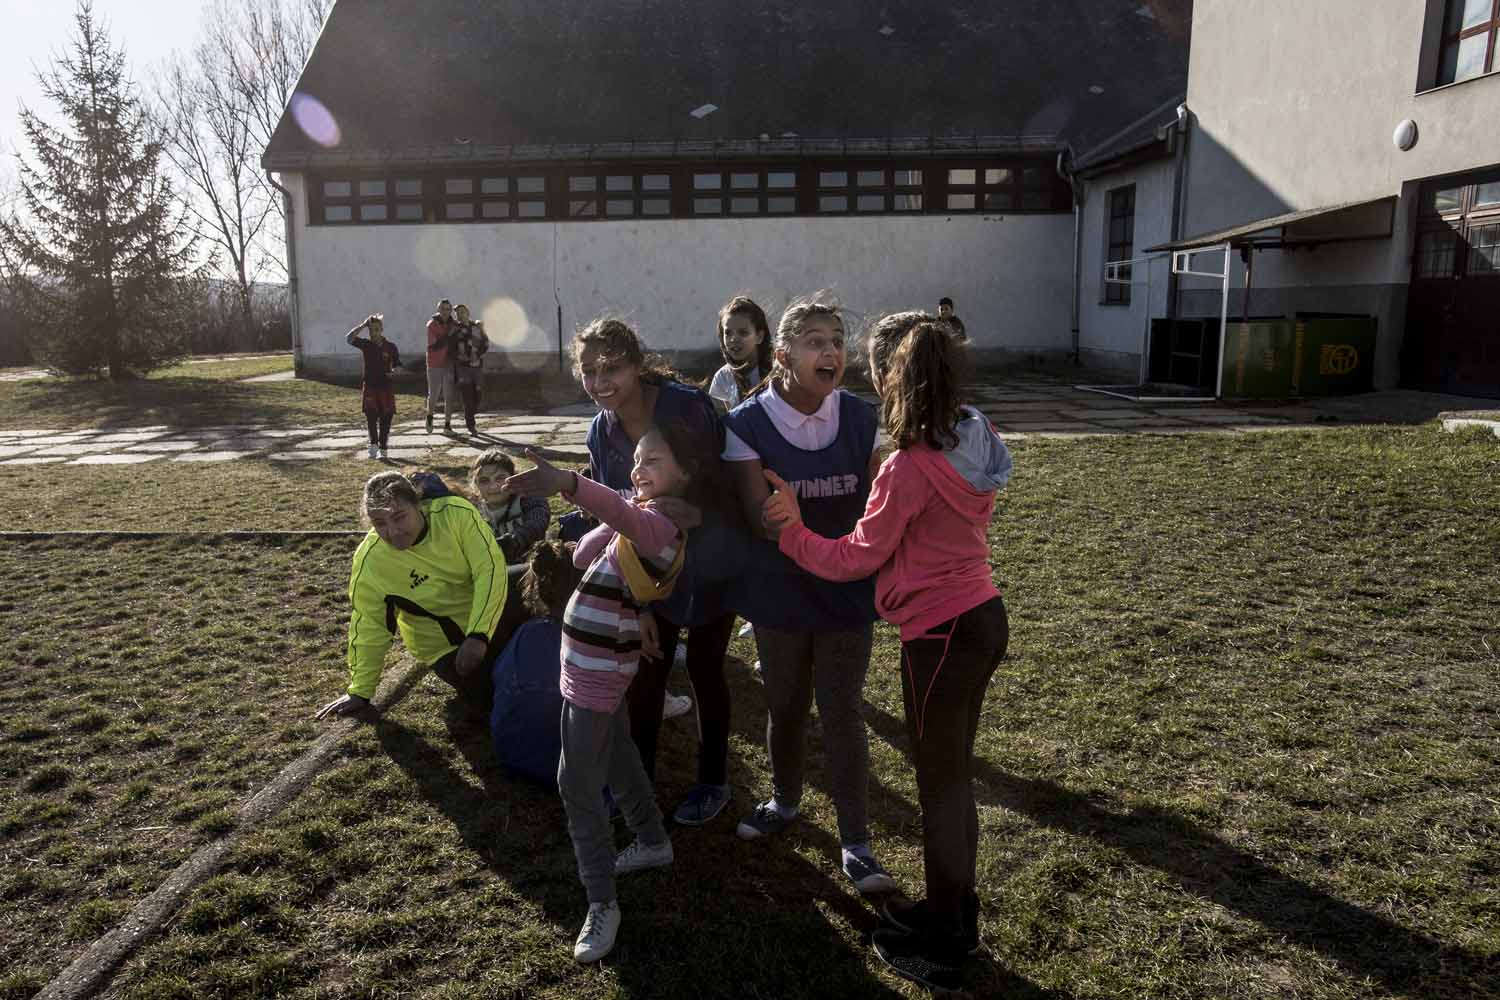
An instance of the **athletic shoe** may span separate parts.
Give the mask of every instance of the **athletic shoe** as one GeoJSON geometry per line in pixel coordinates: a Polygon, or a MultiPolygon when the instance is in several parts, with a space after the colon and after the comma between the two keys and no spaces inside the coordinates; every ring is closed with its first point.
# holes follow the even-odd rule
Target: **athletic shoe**
{"type": "Polygon", "coordinates": [[[741,638],[744,638],[753,634],[753,624],[747,621],[746,621],[738,631],[737,635],[741,638]]]}
{"type": "Polygon", "coordinates": [[[697,826],[706,824],[717,816],[731,800],[732,794],[729,785],[700,784],[693,787],[684,801],[675,811],[674,820],[678,825],[697,826]]]}
{"type": "MultiPolygon", "coordinates": [[[[881,917],[894,928],[907,934],[920,934],[926,931],[930,921],[928,900],[912,901],[896,895],[885,900],[881,907],[881,917]]],[[[965,936],[963,943],[966,954],[971,957],[979,955],[981,951],[976,918],[974,927],[965,936]]]]}
{"type": "Polygon", "coordinates": [[[651,846],[638,838],[617,855],[615,862],[615,873],[621,875],[651,868],[664,867],[674,863],[674,852],[670,839],[661,845],[651,846]]]}
{"type": "Polygon", "coordinates": [[[925,987],[936,995],[969,997],[964,987],[961,958],[941,954],[925,937],[882,927],[872,934],[872,945],[878,958],[900,976],[925,987]]]}
{"type": "Polygon", "coordinates": [[[425,431],[429,434],[433,433],[434,427],[434,416],[430,413],[425,416],[425,431]]]}
{"type": "Polygon", "coordinates": [[[841,869],[862,894],[888,893],[896,891],[897,887],[893,879],[872,855],[854,854],[846,853],[841,869]]]}
{"type": "Polygon", "coordinates": [[[453,429],[451,421],[445,421],[444,428],[444,434],[449,435],[453,435],[453,429]]]}
{"type": "Polygon", "coordinates": [[[376,444],[372,443],[368,446],[368,458],[373,459],[377,458],[378,450],[376,444]]]}
{"type": "Polygon", "coordinates": [[[686,666],[687,658],[687,648],[685,643],[679,643],[676,647],[674,653],[674,664],[680,666],[686,666]]]}
{"type": "Polygon", "coordinates": [[[753,812],[740,821],[735,832],[742,840],[753,840],[783,832],[788,827],[797,819],[800,813],[795,813],[789,817],[784,815],[768,801],[757,805],[753,812]]]}
{"type": "Polygon", "coordinates": [[[469,422],[466,426],[467,432],[470,436],[477,436],[478,434],[477,426],[473,422],[469,422]]]}
{"type": "Polygon", "coordinates": [[[596,962],[608,955],[614,946],[621,921],[621,914],[617,901],[606,903],[591,903],[584,922],[575,943],[573,954],[574,960],[582,965],[596,962]]]}
{"type": "Polygon", "coordinates": [[[676,718],[687,714],[692,708],[692,698],[686,695],[674,695],[667,692],[664,696],[662,719],[666,720],[676,718]]]}
{"type": "Polygon", "coordinates": [[[385,446],[378,447],[377,457],[381,460],[386,460],[388,457],[388,452],[385,446]]]}

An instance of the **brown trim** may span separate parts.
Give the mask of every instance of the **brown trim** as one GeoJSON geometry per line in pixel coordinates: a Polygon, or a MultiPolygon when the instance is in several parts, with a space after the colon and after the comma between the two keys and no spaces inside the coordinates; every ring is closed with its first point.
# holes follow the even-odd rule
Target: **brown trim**
{"type": "Polygon", "coordinates": [[[1500,0],[1491,0],[1490,17],[1465,29],[1461,27],[1450,33],[1448,29],[1449,22],[1461,16],[1465,0],[1447,0],[1443,15],[1441,30],[1436,85],[1441,86],[1460,81],[1456,74],[1457,55],[1454,51],[1454,76],[1448,78],[1443,68],[1450,49],[1456,49],[1463,41],[1483,35],[1487,36],[1481,72],[1461,78],[1465,80],[1493,72],[1500,67],[1497,63],[1497,41],[1500,37],[1500,0]]]}
{"type": "Polygon", "coordinates": [[[1500,224],[1500,194],[1495,195],[1495,201],[1480,201],[1481,188],[1500,188],[1500,167],[1492,167],[1485,170],[1427,181],[1419,188],[1417,229],[1412,242],[1411,281],[1422,282],[1472,279],[1479,280],[1498,280],[1500,270],[1476,267],[1476,260],[1471,260],[1471,240],[1480,230],[1489,235],[1489,228],[1500,224]],[[1422,274],[1426,256],[1422,251],[1424,239],[1450,234],[1454,243],[1452,267],[1441,274],[1422,274]],[[1434,201],[1440,192],[1448,195],[1442,204],[1434,201]]]}

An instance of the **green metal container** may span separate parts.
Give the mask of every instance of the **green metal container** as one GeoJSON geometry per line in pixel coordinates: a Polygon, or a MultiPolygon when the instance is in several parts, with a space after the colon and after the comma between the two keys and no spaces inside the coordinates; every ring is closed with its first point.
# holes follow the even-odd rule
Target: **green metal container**
{"type": "Polygon", "coordinates": [[[1298,317],[1294,325],[1295,361],[1291,378],[1292,394],[1304,396],[1342,395],[1370,391],[1373,383],[1373,367],[1377,324],[1373,317],[1324,318],[1318,317],[1298,317]]]}
{"type": "Polygon", "coordinates": [[[1295,332],[1293,322],[1288,319],[1229,324],[1225,345],[1222,394],[1226,398],[1256,399],[1285,398],[1295,394],[1293,384],[1295,332]]]}

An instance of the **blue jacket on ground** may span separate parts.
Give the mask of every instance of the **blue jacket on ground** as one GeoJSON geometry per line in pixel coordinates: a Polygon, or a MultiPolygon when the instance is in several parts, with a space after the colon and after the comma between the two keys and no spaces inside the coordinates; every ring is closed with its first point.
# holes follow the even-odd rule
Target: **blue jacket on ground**
{"type": "Polygon", "coordinates": [[[492,745],[499,763],[507,773],[544,787],[555,789],[561,746],[562,698],[559,687],[562,623],[538,616],[517,629],[493,664],[494,699],[491,718],[492,745]]]}

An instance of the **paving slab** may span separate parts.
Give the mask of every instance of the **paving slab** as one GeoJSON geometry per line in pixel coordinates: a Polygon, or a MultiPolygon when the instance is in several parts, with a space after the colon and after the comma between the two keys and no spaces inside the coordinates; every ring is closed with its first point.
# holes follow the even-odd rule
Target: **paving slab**
{"type": "Polygon", "coordinates": [[[1472,428],[1479,428],[1491,431],[1496,437],[1500,439],[1500,419],[1496,419],[1476,417],[1444,417],[1441,422],[1444,430],[1450,432],[1472,428]]]}
{"type": "Polygon", "coordinates": [[[63,456],[31,456],[29,457],[14,458],[0,461],[0,465],[30,465],[55,463],[68,461],[67,457],[63,456]]]}
{"type": "Polygon", "coordinates": [[[133,443],[148,440],[166,435],[167,431],[126,431],[124,432],[112,432],[95,436],[92,440],[102,443],[133,443]]]}
{"type": "Polygon", "coordinates": [[[308,449],[339,449],[368,443],[368,436],[364,434],[352,434],[313,438],[302,442],[308,449]]]}
{"type": "Polygon", "coordinates": [[[12,438],[38,438],[53,437],[69,433],[59,429],[16,429],[2,432],[0,435],[12,438]]]}
{"type": "Polygon", "coordinates": [[[129,446],[121,450],[128,452],[145,452],[162,453],[187,451],[203,446],[204,442],[196,440],[163,440],[147,442],[129,446]]]}
{"type": "Polygon", "coordinates": [[[173,456],[171,460],[177,462],[216,462],[231,461],[245,458],[255,453],[247,451],[207,451],[203,452],[191,452],[173,456]]]}
{"type": "Polygon", "coordinates": [[[58,444],[41,449],[35,453],[39,456],[74,457],[86,454],[105,452],[117,450],[116,445],[106,443],[102,444],[89,441],[58,444]]]}
{"type": "Polygon", "coordinates": [[[388,440],[389,445],[394,447],[411,448],[428,448],[437,447],[449,442],[451,439],[438,435],[412,434],[404,434],[400,435],[391,435],[388,440]]]}
{"type": "Polygon", "coordinates": [[[341,453],[336,451],[320,450],[316,451],[300,450],[291,450],[272,453],[268,456],[271,460],[280,461],[308,461],[339,457],[341,453]]]}
{"type": "Polygon", "coordinates": [[[17,457],[35,451],[34,447],[26,445],[13,445],[8,443],[0,444],[0,459],[17,457]]]}
{"type": "Polygon", "coordinates": [[[133,454],[108,453],[102,454],[87,455],[70,463],[77,465],[121,465],[138,464],[155,460],[163,456],[156,454],[133,454]]]}
{"type": "Polygon", "coordinates": [[[449,449],[442,454],[446,457],[466,462],[470,462],[479,455],[482,454],[482,450],[478,448],[463,446],[449,449]]]}

